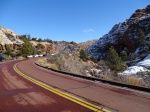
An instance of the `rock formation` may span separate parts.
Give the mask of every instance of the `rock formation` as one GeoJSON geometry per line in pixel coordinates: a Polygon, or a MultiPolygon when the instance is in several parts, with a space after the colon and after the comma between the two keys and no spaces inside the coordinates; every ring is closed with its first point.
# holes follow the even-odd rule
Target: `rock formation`
{"type": "Polygon", "coordinates": [[[21,47],[23,43],[23,41],[21,41],[18,37],[18,36],[14,31],[1,27],[0,28],[0,52],[5,51],[7,51],[5,50],[9,47],[11,50],[16,51],[14,50],[19,50],[21,47]]]}

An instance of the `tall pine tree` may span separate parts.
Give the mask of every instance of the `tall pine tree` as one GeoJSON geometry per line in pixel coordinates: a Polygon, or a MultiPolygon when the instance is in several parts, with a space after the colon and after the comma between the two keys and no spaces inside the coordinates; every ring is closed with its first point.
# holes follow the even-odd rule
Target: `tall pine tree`
{"type": "Polygon", "coordinates": [[[139,32],[138,38],[139,36],[139,43],[140,47],[144,48],[142,47],[144,47],[146,43],[145,36],[144,32],[141,30],[139,32]]]}
{"type": "Polygon", "coordinates": [[[80,58],[84,61],[88,60],[87,59],[87,56],[84,50],[81,50],[80,53],[80,58]]]}
{"type": "Polygon", "coordinates": [[[121,60],[126,61],[127,59],[127,52],[124,50],[123,50],[120,55],[121,59],[121,60]]]}
{"type": "Polygon", "coordinates": [[[128,67],[122,63],[121,59],[118,55],[118,54],[112,45],[109,49],[108,53],[107,57],[108,55],[108,66],[109,66],[111,70],[118,72],[119,72],[124,70],[128,67]]]}
{"type": "Polygon", "coordinates": [[[27,55],[32,55],[33,53],[33,48],[29,41],[25,41],[22,48],[22,53],[24,57],[29,56],[27,55]]]}

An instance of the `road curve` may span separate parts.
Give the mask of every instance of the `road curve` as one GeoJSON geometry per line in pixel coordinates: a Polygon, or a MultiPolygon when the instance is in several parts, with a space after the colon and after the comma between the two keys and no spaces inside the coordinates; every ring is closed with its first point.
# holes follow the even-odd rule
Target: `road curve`
{"type": "MultiPolygon", "coordinates": [[[[16,73],[13,68],[14,64],[15,64],[21,61],[10,61],[12,62],[0,63],[0,112],[90,112],[92,111],[79,105],[61,97],[46,90],[28,81],[16,73]]],[[[23,68],[27,68],[32,71],[32,67],[31,69],[30,66],[26,65],[22,67],[21,67],[24,62],[27,62],[25,61],[24,61],[20,63],[20,67],[23,68]]]]}
{"type": "Polygon", "coordinates": [[[113,110],[121,112],[149,112],[150,108],[150,94],[145,92],[141,92],[125,88],[122,88],[109,85],[98,82],[87,81],[87,80],[76,78],[70,76],[66,76],[62,74],[47,70],[39,67],[34,64],[35,59],[31,59],[29,60],[23,61],[18,64],[17,67],[26,74],[44,82],[54,87],[59,88],[63,90],[76,95],[84,98],[103,106],[111,108],[113,110]]]}

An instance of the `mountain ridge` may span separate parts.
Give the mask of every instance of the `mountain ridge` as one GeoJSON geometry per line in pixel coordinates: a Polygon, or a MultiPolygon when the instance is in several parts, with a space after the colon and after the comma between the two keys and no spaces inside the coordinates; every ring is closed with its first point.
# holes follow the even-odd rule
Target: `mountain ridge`
{"type": "Polygon", "coordinates": [[[96,42],[89,47],[88,46],[88,51],[90,51],[94,56],[94,57],[98,58],[102,58],[106,56],[106,53],[110,47],[111,46],[113,46],[117,51],[119,53],[126,48],[129,52],[130,53],[134,53],[139,47],[139,33],[140,31],[144,33],[147,44],[148,49],[150,49],[150,47],[148,44],[150,41],[149,37],[150,33],[150,5],[147,6],[147,7],[143,9],[139,9],[134,12],[131,16],[130,18],[123,22],[117,24],[113,26],[111,30],[106,34],[102,37],[96,42]]]}
{"type": "Polygon", "coordinates": [[[48,53],[49,52],[53,54],[54,52],[54,54],[61,53],[65,54],[66,53],[80,53],[78,52],[82,49],[84,50],[88,48],[88,46],[89,46],[95,42],[97,40],[86,41],[88,42],[79,43],[79,44],[73,41],[72,42],[62,41],[53,41],[49,39],[45,40],[35,38],[31,38],[31,36],[29,35],[19,35],[12,30],[8,29],[9,28],[5,28],[1,26],[0,27],[0,52],[4,52],[7,51],[8,46],[12,51],[14,51],[21,50],[21,46],[22,47],[24,43],[24,39],[26,38],[31,44],[34,48],[35,49],[37,49],[44,54],[48,53]]]}

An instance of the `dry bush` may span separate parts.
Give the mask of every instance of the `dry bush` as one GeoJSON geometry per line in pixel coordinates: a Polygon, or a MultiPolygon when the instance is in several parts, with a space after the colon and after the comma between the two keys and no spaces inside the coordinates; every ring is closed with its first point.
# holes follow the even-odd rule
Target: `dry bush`
{"type": "Polygon", "coordinates": [[[127,84],[129,84],[137,86],[141,86],[141,79],[137,78],[138,77],[130,76],[132,77],[128,77],[127,80],[127,84]]]}
{"type": "Polygon", "coordinates": [[[140,77],[141,79],[142,77],[142,86],[149,87],[150,89],[150,71],[147,71],[143,72],[138,72],[136,75],[140,77]]]}
{"type": "Polygon", "coordinates": [[[80,74],[84,74],[84,71],[89,69],[90,68],[81,61],[73,60],[68,60],[67,62],[66,60],[63,66],[64,69],[62,70],[64,70],[71,73],[80,74]]]}
{"type": "Polygon", "coordinates": [[[90,68],[88,64],[83,62],[84,61],[79,60],[75,60],[74,58],[70,56],[68,57],[67,55],[60,54],[53,56],[49,56],[47,60],[47,62],[53,64],[57,65],[58,69],[62,71],[71,73],[83,75],[85,70],[89,70],[90,68]]]}
{"type": "Polygon", "coordinates": [[[106,80],[110,80],[111,82],[112,78],[110,75],[104,75],[103,74],[102,79],[106,80]]]}
{"type": "Polygon", "coordinates": [[[47,63],[56,64],[59,70],[63,69],[62,66],[63,68],[62,64],[63,66],[65,59],[64,61],[64,56],[62,55],[53,55],[55,56],[51,55],[47,58],[47,63]]]}
{"type": "Polygon", "coordinates": [[[40,65],[45,67],[49,67],[53,69],[58,70],[58,66],[57,68],[56,64],[47,63],[47,62],[46,58],[42,58],[44,59],[37,60],[36,63],[40,65]]]}
{"type": "Polygon", "coordinates": [[[50,67],[51,68],[55,70],[58,70],[58,68],[56,64],[51,64],[50,67]]]}
{"type": "Polygon", "coordinates": [[[17,59],[22,60],[25,58],[21,56],[20,56],[18,57],[17,58],[17,59]]]}

